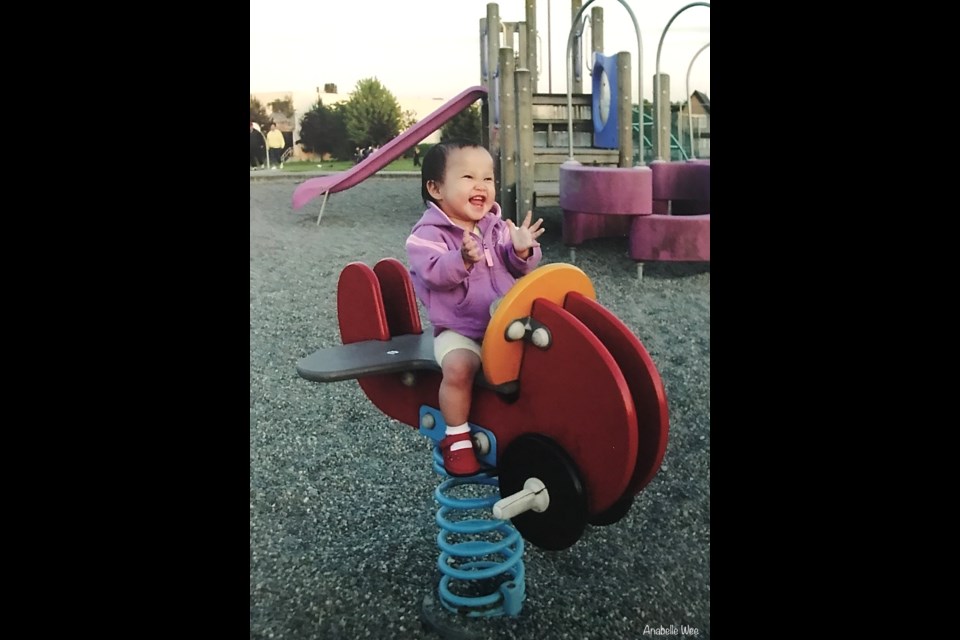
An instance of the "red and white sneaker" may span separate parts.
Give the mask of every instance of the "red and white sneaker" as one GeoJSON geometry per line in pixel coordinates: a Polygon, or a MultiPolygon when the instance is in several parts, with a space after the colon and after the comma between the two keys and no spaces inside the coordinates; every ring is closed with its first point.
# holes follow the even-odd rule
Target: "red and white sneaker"
{"type": "Polygon", "coordinates": [[[443,458],[443,464],[446,471],[450,476],[463,477],[475,475],[480,472],[480,466],[473,448],[471,433],[461,433],[463,434],[448,435],[439,442],[443,458]]]}

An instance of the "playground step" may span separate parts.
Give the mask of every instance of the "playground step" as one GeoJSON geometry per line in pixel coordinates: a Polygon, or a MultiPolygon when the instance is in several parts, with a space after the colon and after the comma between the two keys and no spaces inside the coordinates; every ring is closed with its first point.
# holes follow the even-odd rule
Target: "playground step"
{"type": "MultiPolygon", "coordinates": [[[[602,164],[617,164],[619,156],[619,149],[602,149],[590,147],[573,147],[574,159],[584,164],[591,164],[596,161],[602,164]]],[[[535,163],[552,163],[561,164],[569,159],[569,147],[534,147],[535,163]]]]}
{"type": "MultiPolygon", "coordinates": [[[[543,131],[549,128],[555,131],[566,131],[570,118],[565,94],[533,94],[532,117],[535,131],[543,131]]],[[[573,94],[570,101],[573,113],[573,121],[574,131],[583,130],[592,131],[592,94],[573,94]]]]}
{"type": "MultiPolygon", "coordinates": [[[[535,206],[559,206],[559,174],[561,165],[569,159],[568,150],[561,150],[554,148],[534,148],[534,179],[535,206]]],[[[619,159],[619,150],[614,149],[578,148],[574,147],[574,159],[582,164],[605,166],[617,166],[619,159]]]]}
{"type": "MultiPolygon", "coordinates": [[[[568,123],[568,114],[566,104],[561,105],[534,105],[532,108],[533,125],[548,124],[552,124],[555,126],[561,126],[565,130],[568,123]]],[[[575,127],[578,123],[592,123],[592,114],[590,105],[573,105],[573,119],[575,127]]]]}
{"type": "MultiPolygon", "coordinates": [[[[532,96],[532,104],[537,105],[561,105],[566,106],[567,102],[567,94],[535,93],[532,96]]],[[[582,93],[575,93],[571,95],[571,103],[574,105],[592,105],[592,94],[582,93]]]]}
{"type": "Polygon", "coordinates": [[[535,207],[554,206],[559,206],[559,183],[551,181],[536,181],[534,184],[534,199],[535,207]]]}
{"type": "MultiPolygon", "coordinates": [[[[566,125],[542,124],[535,123],[533,137],[535,148],[566,149],[569,142],[566,125]]],[[[575,120],[573,143],[576,148],[589,148],[593,142],[593,133],[592,124],[585,123],[579,128],[575,120]]]]}
{"type": "MultiPolygon", "coordinates": [[[[534,148],[534,181],[541,181],[558,182],[560,166],[569,159],[568,149],[561,150],[556,148],[534,148]]],[[[584,165],[617,166],[619,159],[619,150],[614,150],[587,148],[574,148],[574,159],[584,165]]]]}
{"type": "Polygon", "coordinates": [[[534,190],[538,197],[538,201],[541,197],[548,196],[559,196],[559,182],[541,181],[536,181],[534,184],[534,190]]]}

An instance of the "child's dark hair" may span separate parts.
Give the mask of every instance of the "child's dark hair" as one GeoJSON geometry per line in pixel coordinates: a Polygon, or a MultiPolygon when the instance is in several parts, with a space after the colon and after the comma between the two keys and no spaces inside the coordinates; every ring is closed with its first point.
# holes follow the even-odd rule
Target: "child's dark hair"
{"type": "Polygon", "coordinates": [[[431,202],[437,204],[433,197],[428,192],[427,185],[428,181],[442,182],[445,172],[447,155],[453,150],[471,147],[486,148],[475,142],[464,139],[456,139],[442,142],[432,146],[423,157],[421,171],[421,194],[425,205],[431,202]]]}

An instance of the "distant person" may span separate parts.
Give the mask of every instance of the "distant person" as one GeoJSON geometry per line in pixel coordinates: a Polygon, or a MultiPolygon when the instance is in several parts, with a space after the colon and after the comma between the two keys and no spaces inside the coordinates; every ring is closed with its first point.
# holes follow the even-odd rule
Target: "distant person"
{"type": "Polygon", "coordinates": [[[420,167],[421,165],[420,160],[420,156],[419,147],[415,145],[413,151],[413,167],[420,167]]]}
{"type": "Polygon", "coordinates": [[[267,136],[267,142],[271,163],[273,169],[283,169],[283,164],[281,160],[283,151],[285,146],[285,141],[282,133],[278,128],[276,123],[272,122],[270,126],[270,130],[267,136]]]}
{"type": "Polygon", "coordinates": [[[543,257],[538,240],[543,233],[542,218],[531,224],[532,213],[528,211],[520,226],[502,219],[494,185],[494,160],[486,149],[469,141],[447,141],[433,146],[424,157],[421,179],[421,195],[427,208],[405,242],[413,285],[418,297],[426,309],[434,331],[434,356],[443,371],[439,391],[440,410],[446,425],[445,436],[440,443],[445,471],[452,476],[471,476],[481,471],[472,444],[468,423],[474,379],[481,365],[481,342],[491,318],[491,305],[510,290],[516,280],[533,270],[543,257]]]}
{"type": "Polygon", "coordinates": [[[255,170],[262,168],[265,162],[266,156],[266,152],[264,138],[257,123],[251,121],[250,126],[250,167],[255,170]]]}

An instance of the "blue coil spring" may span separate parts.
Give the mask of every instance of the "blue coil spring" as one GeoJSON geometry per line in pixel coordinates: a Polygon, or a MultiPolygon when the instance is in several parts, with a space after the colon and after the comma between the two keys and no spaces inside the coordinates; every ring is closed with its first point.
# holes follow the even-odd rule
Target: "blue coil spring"
{"type": "Polygon", "coordinates": [[[436,446],[434,450],[433,465],[435,471],[446,478],[435,489],[435,498],[441,506],[436,515],[436,521],[440,529],[437,540],[440,551],[438,566],[442,575],[438,589],[439,599],[444,608],[451,612],[472,617],[516,616],[520,613],[525,595],[524,566],[522,560],[524,548],[523,540],[516,528],[508,521],[492,518],[492,508],[499,498],[497,490],[482,497],[464,498],[452,496],[450,491],[461,485],[484,485],[499,488],[498,478],[482,475],[467,477],[450,477],[443,468],[441,450],[436,446]],[[488,519],[449,519],[452,513],[481,509],[491,515],[488,519]],[[490,592],[477,595],[451,592],[451,581],[458,581],[463,588],[457,590],[469,592],[486,589],[490,592]],[[489,538],[450,542],[452,534],[489,538]]]}

